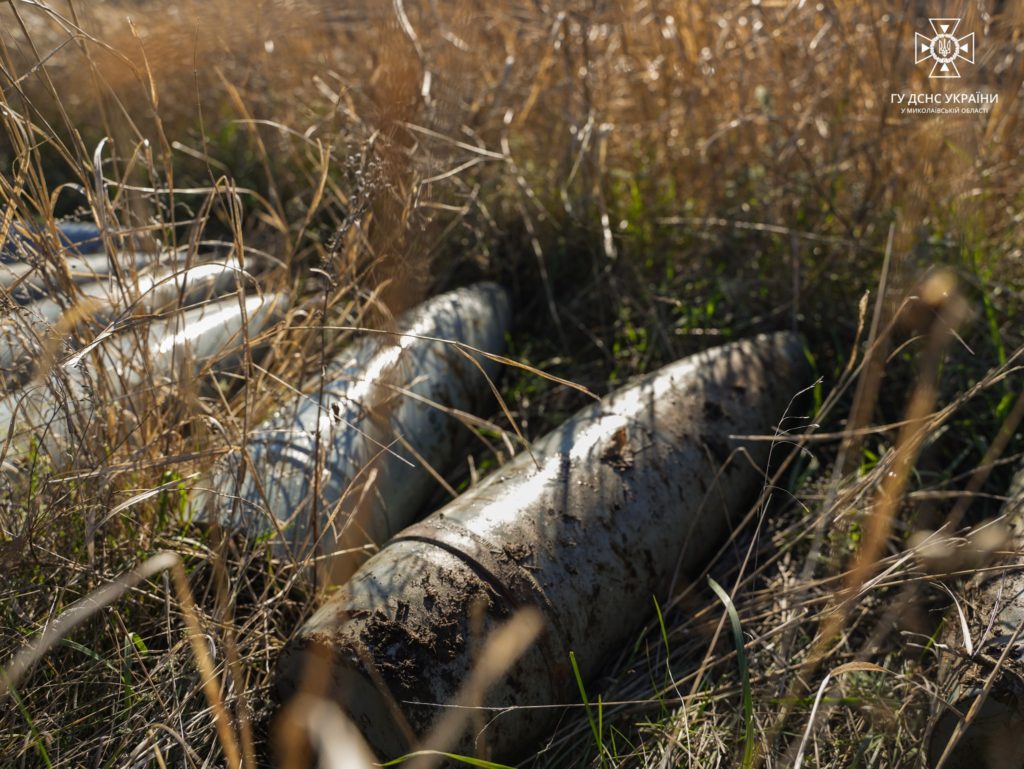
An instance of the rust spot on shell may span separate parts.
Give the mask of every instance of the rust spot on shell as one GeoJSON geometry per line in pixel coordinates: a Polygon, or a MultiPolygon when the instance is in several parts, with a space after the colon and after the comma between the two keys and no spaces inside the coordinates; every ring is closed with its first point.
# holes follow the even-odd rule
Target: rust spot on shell
{"type": "Polygon", "coordinates": [[[633,465],[634,457],[633,452],[630,446],[626,427],[622,426],[615,430],[601,455],[601,461],[619,471],[627,470],[633,465]]]}

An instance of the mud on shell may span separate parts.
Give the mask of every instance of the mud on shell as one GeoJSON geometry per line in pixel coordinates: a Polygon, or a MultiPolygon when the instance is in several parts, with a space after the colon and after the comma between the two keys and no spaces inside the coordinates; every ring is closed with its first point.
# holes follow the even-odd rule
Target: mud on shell
{"type": "Polygon", "coordinates": [[[584,410],[534,445],[532,457],[525,453],[421,523],[401,532],[307,622],[279,660],[279,696],[285,700],[300,686],[308,652],[316,645],[333,656],[333,696],[351,713],[382,760],[401,755],[415,746],[401,728],[404,720],[421,739],[468,676],[483,638],[519,605],[537,605],[545,616],[546,630],[487,698],[486,728],[468,731],[455,751],[473,754],[483,738],[496,758],[509,759],[526,750],[560,718],[559,708],[513,708],[576,702],[579,696],[567,661],[572,649],[588,679],[632,637],[650,612],[652,593],[663,597],[674,579],[701,567],[744,515],[761,485],[770,442],[739,440],[736,435],[771,434],[795,393],[810,382],[800,338],[781,333],[732,344],[676,362],[584,410]]]}

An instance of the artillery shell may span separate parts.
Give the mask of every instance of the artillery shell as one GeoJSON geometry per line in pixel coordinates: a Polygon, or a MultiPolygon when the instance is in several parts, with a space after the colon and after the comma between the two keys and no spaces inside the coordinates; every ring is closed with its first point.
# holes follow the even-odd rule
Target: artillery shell
{"type": "MultiPolygon", "coordinates": [[[[47,293],[47,288],[35,265],[25,262],[0,263],[0,287],[13,292],[14,298],[23,303],[41,297],[47,293]]],[[[115,273],[113,260],[105,253],[67,256],[66,260],[69,275],[74,283],[84,283],[91,282],[115,273]]],[[[131,254],[122,254],[117,258],[123,269],[128,270],[132,264],[137,270],[164,262],[172,262],[179,261],[179,255],[175,253],[161,255],[143,252],[131,254]]]]}
{"type": "MultiPolygon", "coordinates": [[[[60,247],[81,254],[89,254],[101,252],[104,248],[101,231],[91,222],[59,222],[56,228],[60,247]]],[[[0,245],[0,261],[6,261],[37,252],[37,247],[33,240],[43,234],[44,228],[36,226],[27,226],[15,222],[10,230],[8,240],[0,245]]]]}
{"type": "Polygon", "coordinates": [[[107,391],[116,396],[125,393],[147,378],[159,379],[176,375],[184,364],[194,373],[213,363],[225,366],[231,354],[239,349],[245,335],[253,336],[272,321],[287,304],[287,297],[277,294],[248,297],[242,302],[233,297],[176,312],[169,318],[127,329],[98,340],[73,356],[42,383],[15,391],[0,400],[0,435],[11,435],[11,455],[16,456],[34,439],[47,448],[52,460],[59,466],[74,447],[71,440],[92,417],[97,409],[91,394],[90,380],[96,363],[103,363],[107,391]]]}
{"type": "MultiPolygon", "coordinates": [[[[423,521],[400,532],[301,628],[278,662],[278,694],[285,701],[300,684],[310,647],[326,647],[333,659],[332,695],[349,711],[381,758],[390,759],[411,750],[392,712],[397,707],[420,740],[468,676],[481,638],[521,605],[536,605],[546,618],[546,631],[486,698],[489,723],[481,736],[497,758],[515,756],[550,729],[561,713],[555,708],[499,709],[577,702],[578,694],[568,661],[572,649],[587,679],[630,640],[652,609],[652,594],[663,597],[676,575],[691,574],[705,563],[746,512],[762,481],[770,442],[744,440],[736,436],[770,433],[807,377],[802,342],[795,334],[776,334],[728,345],[677,361],[585,409],[480,484],[423,521]],[[742,447],[750,457],[733,456],[742,447]]],[[[467,734],[455,752],[472,754],[477,747],[467,734]]]]}
{"type": "Polygon", "coordinates": [[[371,334],[360,339],[329,366],[322,389],[293,399],[246,437],[245,452],[231,454],[215,469],[208,493],[198,500],[199,520],[215,521],[228,530],[255,538],[269,536],[276,553],[300,561],[318,548],[324,578],[338,582],[346,579],[365,558],[367,545],[380,544],[413,520],[436,483],[427,467],[443,472],[450,467],[468,431],[448,411],[477,412],[491,397],[486,378],[497,375],[498,363],[478,355],[479,367],[454,345],[461,344],[492,353],[501,353],[509,318],[507,294],[495,284],[480,284],[439,295],[418,306],[399,322],[399,335],[371,334]]]}
{"type": "MultiPolygon", "coordinates": [[[[120,287],[104,280],[80,284],[78,291],[84,299],[96,303],[91,315],[106,319],[119,308],[131,305],[148,312],[155,312],[182,297],[184,306],[229,288],[242,272],[232,265],[224,262],[212,262],[181,270],[162,266],[141,271],[131,285],[120,287]]],[[[38,359],[41,349],[40,341],[50,338],[52,328],[66,311],[65,305],[53,299],[40,299],[0,319],[0,382],[6,383],[23,381],[32,362],[38,359]]]]}

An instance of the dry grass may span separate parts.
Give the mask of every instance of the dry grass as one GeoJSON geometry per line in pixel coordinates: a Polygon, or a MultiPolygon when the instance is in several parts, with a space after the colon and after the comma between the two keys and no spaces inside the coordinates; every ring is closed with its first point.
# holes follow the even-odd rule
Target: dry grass
{"type": "MultiPolygon", "coordinates": [[[[18,681],[0,715],[0,755],[7,766],[188,766],[270,763],[267,691],[276,653],[315,601],[294,568],[199,536],[181,522],[184,480],[239,440],[288,386],[306,380],[346,338],[315,327],[379,325],[432,291],[482,275],[513,288],[518,306],[515,357],[596,390],[720,340],[793,325],[806,332],[822,378],[812,419],[787,425],[800,445],[750,519],[711,570],[733,599],[744,627],[753,703],[754,762],[770,766],[920,766],[922,738],[935,701],[935,652],[927,650],[944,600],[937,577],[960,566],[918,558],[908,538],[951,517],[971,524],[994,512],[1020,445],[1013,425],[997,440],[1018,391],[1024,265],[1021,10],[988,0],[947,10],[978,36],[978,65],[938,91],[989,89],[1000,101],[986,116],[903,115],[888,94],[933,90],[909,43],[928,15],[917,2],[578,2],[333,3],[296,0],[154,4],[123,0],[101,4],[12,2],[0,10],[2,236],[19,221],[44,224],[73,213],[106,225],[113,249],[152,244],[221,251],[252,266],[265,290],[289,291],[294,307],[257,350],[247,346],[236,373],[142,387],[93,426],[72,468],[56,471],[40,452],[25,473],[0,480],[0,658],[6,660],[82,601],[160,551],[176,553],[188,570],[138,581],[53,641],[18,681]],[[935,316],[959,325],[961,340],[934,324],[935,316]],[[108,515],[126,501],[160,486],[161,491],[108,515]]],[[[600,748],[580,708],[535,756],[538,766],[733,766],[744,756],[741,680],[722,605],[700,581],[664,608],[665,628],[652,624],[590,689],[604,694],[600,748]]],[[[503,392],[525,432],[536,437],[583,402],[578,391],[520,372],[506,378],[503,392]]],[[[72,298],[54,243],[38,239],[57,296],[72,298]]],[[[306,720],[337,728],[339,714],[308,711],[306,720]]],[[[98,329],[86,318],[71,330],[88,340],[98,329]]]]}

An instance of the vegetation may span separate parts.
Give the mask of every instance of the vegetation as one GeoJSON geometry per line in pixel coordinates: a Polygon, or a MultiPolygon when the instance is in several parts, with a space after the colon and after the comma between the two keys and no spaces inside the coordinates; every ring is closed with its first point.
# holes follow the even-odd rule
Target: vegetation
{"type": "MultiPolygon", "coordinates": [[[[484,276],[511,287],[517,314],[509,356],[600,393],[645,370],[722,341],[780,328],[799,328],[821,378],[775,448],[782,468],[751,519],[701,581],[660,607],[648,628],[584,689],[580,706],[527,763],[538,766],[922,766],[922,739],[936,707],[936,646],[946,592],[974,562],[929,556],[922,533],[950,521],[953,534],[995,514],[1022,450],[1018,430],[1024,282],[1022,12],[1013,4],[983,1],[963,9],[963,29],[976,32],[978,60],[956,81],[929,80],[910,43],[928,21],[916,2],[565,2],[335,3],[313,0],[10,2],[0,13],[1,241],[15,228],[34,227],[54,295],[71,298],[52,227],[68,216],[104,224],[111,249],[154,246],[222,250],[259,266],[260,286],[292,294],[293,308],[231,376],[208,374],[187,387],[142,386],[92,424],[72,467],[55,469],[40,448],[27,471],[0,480],[0,657],[10,677],[28,643],[47,642],[0,707],[0,753],[6,766],[189,766],[290,762],[291,736],[272,730],[268,695],[276,652],[318,600],[295,566],[234,549],[187,526],[188,484],[290,388],[313,377],[350,335],[338,327],[381,325],[428,294],[484,276]],[[983,114],[904,114],[890,93],[997,93],[999,101],[983,114]]],[[[537,437],[585,402],[582,392],[518,368],[499,383],[510,412],[526,436],[537,437]]],[[[482,447],[452,485],[498,462],[482,447]]],[[[514,432],[496,402],[493,429],[514,432]]],[[[97,330],[85,320],[74,328],[84,339],[97,330]]]]}

